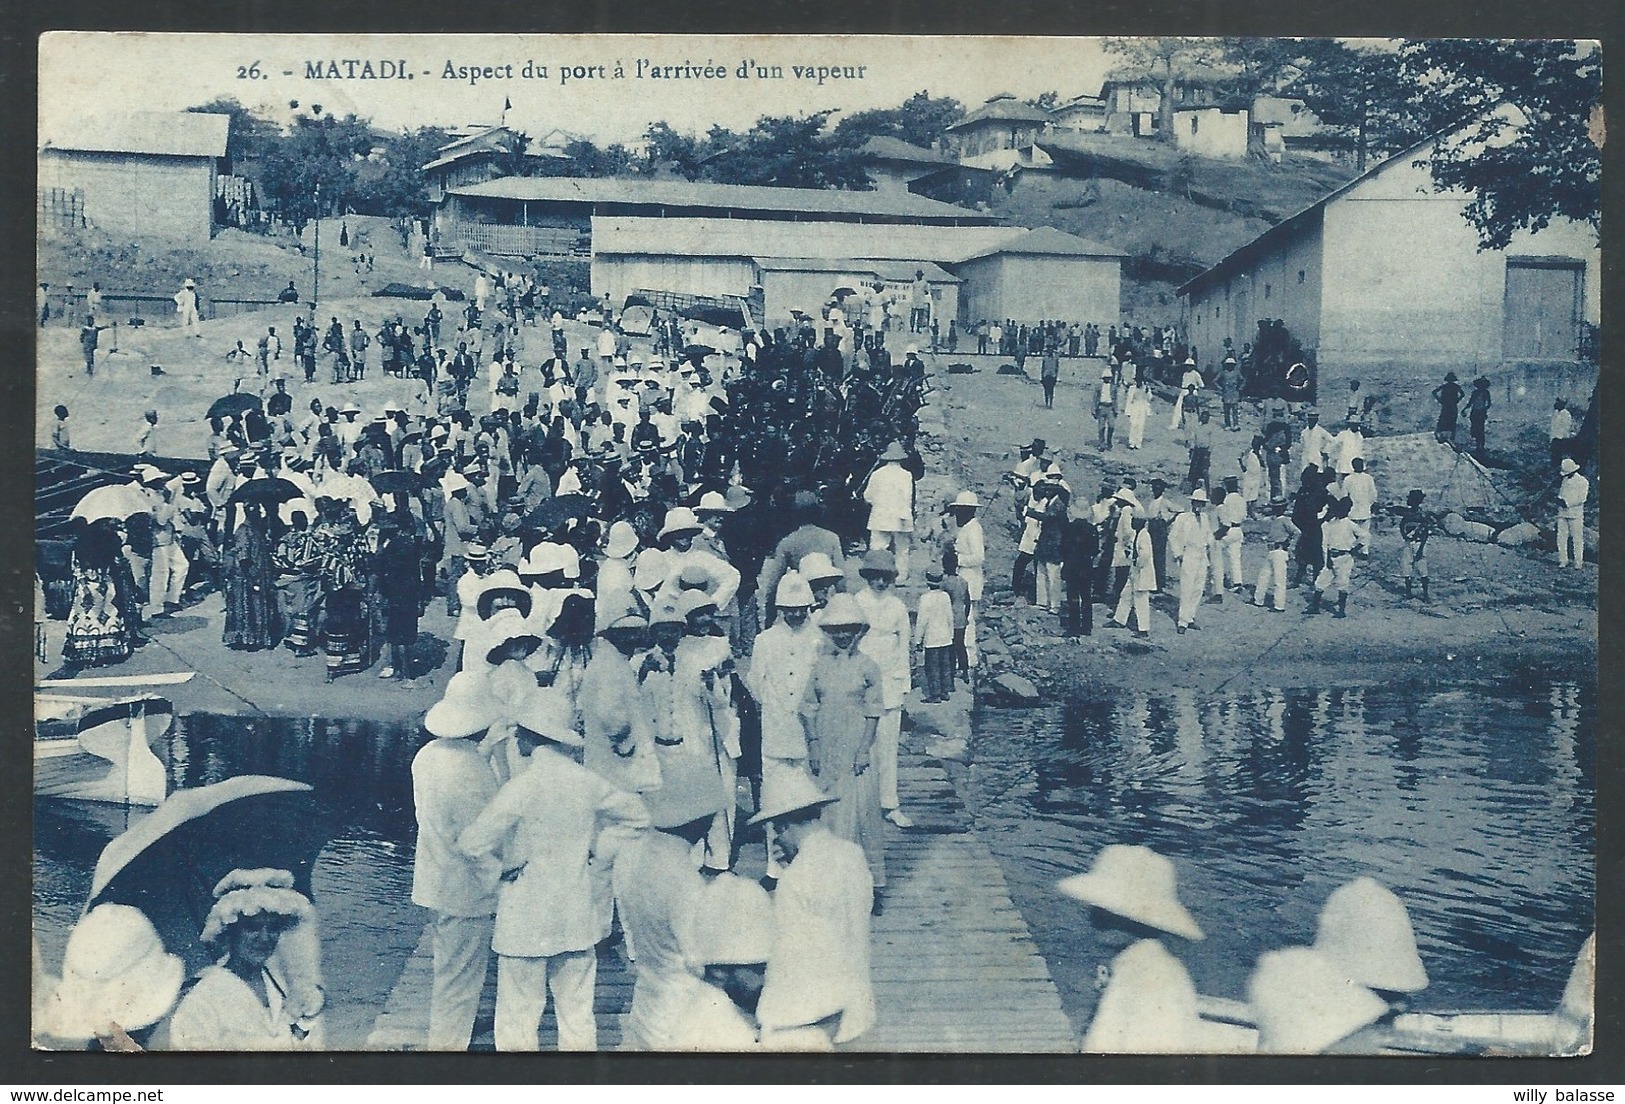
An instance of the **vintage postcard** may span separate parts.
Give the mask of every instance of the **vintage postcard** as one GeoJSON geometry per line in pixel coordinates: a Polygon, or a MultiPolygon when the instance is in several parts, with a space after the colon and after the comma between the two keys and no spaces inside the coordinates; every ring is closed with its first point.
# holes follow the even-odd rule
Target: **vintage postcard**
{"type": "Polygon", "coordinates": [[[32,1043],[41,1050],[702,1051],[1163,1054],[1579,1055],[1593,1045],[1601,50],[1594,41],[57,33],[53,32],[39,39],[32,1043]]]}

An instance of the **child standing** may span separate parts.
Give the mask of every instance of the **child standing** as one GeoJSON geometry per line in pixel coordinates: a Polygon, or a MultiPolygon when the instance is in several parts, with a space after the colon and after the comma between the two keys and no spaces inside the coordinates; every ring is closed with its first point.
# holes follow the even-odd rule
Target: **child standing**
{"type": "Polygon", "coordinates": [[[967,633],[969,628],[971,607],[969,582],[958,574],[958,559],[955,550],[951,547],[943,550],[942,587],[949,597],[952,611],[953,630],[952,662],[954,675],[961,676],[969,683],[969,661],[967,647],[967,633]]]}
{"type": "Polygon", "coordinates": [[[944,587],[944,573],[933,567],[926,572],[927,590],[921,595],[917,609],[914,630],[914,643],[923,648],[922,688],[924,701],[928,703],[945,702],[953,686],[954,618],[951,599],[944,587]]]}

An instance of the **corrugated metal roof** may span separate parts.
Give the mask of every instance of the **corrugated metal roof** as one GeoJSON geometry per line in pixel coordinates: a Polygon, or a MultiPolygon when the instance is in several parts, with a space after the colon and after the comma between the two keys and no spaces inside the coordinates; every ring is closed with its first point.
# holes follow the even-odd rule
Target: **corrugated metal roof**
{"type": "Polygon", "coordinates": [[[1015,99],[1007,94],[1002,94],[990,100],[947,128],[951,130],[959,129],[984,121],[1017,121],[1048,122],[1051,118],[1049,112],[1015,99]]]}
{"type": "Polygon", "coordinates": [[[956,220],[972,224],[991,224],[1001,221],[995,216],[909,194],[772,187],[613,178],[507,177],[477,185],[448,189],[448,195],[536,202],[574,202],[600,205],[628,205],[884,217],[911,219],[956,220]]]}
{"type": "Polygon", "coordinates": [[[230,123],[230,115],[198,112],[135,112],[126,114],[94,117],[82,120],[72,132],[45,143],[42,148],[70,151],[131,153],[149,155],[217,158],[225,156],[230,123]]]}
{"type": "Polygon", "coordinates": [[[954,164],[951,160],[933,151],[890,136],[877,136],[870,139],[859,148],[858,153],[866,158],[938,165],[954,164]]]}
{"type": "Polygon", "coordinates": [[[1018,231],[1006,225],[968,226],[898,223],[885,224],[680,217],[663,218],[598,214],[590,220],[594,257],[627,254],[699,257],[818,257],[843,261],[856,257],[908,262],[928,259],[950,264],[967,255],[1006,242],[1018,231]]]}
{"type": "Polygon", "coordinates": [[[1122,251],[1092,242],[1050,227],[1040,227],[1016,235],[1007,241],[961,259],[967,261],[1000,254],[1119,257],[1127,256],[1122,251]]]}

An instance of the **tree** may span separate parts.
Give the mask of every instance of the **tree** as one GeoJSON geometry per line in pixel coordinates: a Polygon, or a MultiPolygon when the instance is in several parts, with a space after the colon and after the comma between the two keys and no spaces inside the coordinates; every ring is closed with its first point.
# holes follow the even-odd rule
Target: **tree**
{"type": "Polygon", "coordinates": [[[837,122],[829,139],[833,146],[856,149],[873,137],[893,137],[930,150],[945,133],[948,126],[963,116],[965,110],[960,102],[950,97],[932,98],[926,90],[916,93],[896,109],[870,109],[845,115],[837,122]]]}
{"type": "Polygon", "coordinates": [[[1042,93],[1034,99],[1028,102],[1033,106],[1045,111],[1053,111],[1060,105],[1060,92],[1052,90],[1042,93]]]}
{"type": "Polygon", "coordinates": [[[751,131],[728,146],[721,143],[729,134],[714,127],[708,143],[720,151],[708,156],[705,175],[716,182],[787,187],[868,189],[871,184],[854,149],[838,147],[821,134],[831,112],[827,111],[801,116],[761,117],[751,131]]]}
{"type": "Polygon", "coordinates": [[[602,148],[585,139],[570,142],[564,147],[569,160],[562,175],[577,177],[607,177],[629,174],[634,158],[624,145],[618,143],[602,148]]]}
{"type": "Polygon", "coordinates": [[[1303,39],[1296,42],[1298,76],[1286,86],[1285,92],[1300,98],[1328,130],[1343,137],[1355,152],[1357,171],[1365,171],[1370,153],[1391,151],[1412,143],[1429,132],[1427,122],[1418,116],[1400,67],[1400,56],[1394,51],[1367,47],[1355,48],[1333,39],[1303,39]]]}
{"type": "Polygon", "coordinates": [[[1479,233],[1481,250],[1505,248],[1516,231],[1541,231],[1556,217],[1598,226],[1600,215],[1601,150],[1590,128],[1601,103],[1601,57],[1594,44],[1557,40],[1440,40],[1407,41],[1398,52],[1400,80],[1411,89],[1411,108],[1430,130],[1452,130],[1436,144],[1428,159],[1436,190],[1462,189],[1472,195],[1464,214],[1479,233]]]}
{"type": "Polygon", "coordinates": [[[698,179],[701,171],[699,142],[693,138],[679,133],[666,122],[662,121],[650,124],[643,136],[648,145],[648,155],[651,167],[667,164],[672,165],[682,176],[691,181],[698,179]]]}
{"type": "Polygon", "coordinates": [[[1104,50],[1125,59],[1129,65],[1144,71],[1148,79],[1155,82],[1160,90],[1158,121],[1159,138],[1164,141],[1173,142],[1173,116],[1178,78],[1188,75],[1195,69],[1212,65],[1217,57],[1216,40],[1178,36],[1154,36],[1150,37],[1107,37],[1104,41],[1104,50]]]}
{"type": "Polygon", "coordinates": [[[1236,72],[1232,84],[1235,91],[1248,97],[1279,91],[1301,72],[1302,53],[1300,45],[1303,40],[1289,38],[1225,37],[1219,40],[1219,61],[1236,72]]]}
{"type": "Polygon", "coordinates": [[[421,167],[434,159],[437,152],[449,139],[449,134],[437,127],[425,127],[391,136],[385,142],[380,159],[361,162],[356,165],[352,203],[360,210],[367,213],[398,217],[427,218],[431,212],[427,183],[421,167]]]}
{"type": "Polygon", "coordinates": [[[282,130],[274,123],[260,117],[230,96],[216,98],[206,103],[187,108],[187,112],[223,114],[231,117],[226,150],[226,157],[236,169],[240,162],[258,159],[282,139],[282,130]]]}
{"type": "Polygon", "coordinates": [[[271,198],[281,216],[300,230],[313,218],[348,206],[353,198],[357,159],[366,155],[374,145],[374,137],[366,122],[351,114],[341,119],[322,112],[315,104],[310,115],[298,115],[286,136],[262,156],[261,189],[271,198]],[[318,185],[320,189],[320,204],[316,198],[318,185]]]}

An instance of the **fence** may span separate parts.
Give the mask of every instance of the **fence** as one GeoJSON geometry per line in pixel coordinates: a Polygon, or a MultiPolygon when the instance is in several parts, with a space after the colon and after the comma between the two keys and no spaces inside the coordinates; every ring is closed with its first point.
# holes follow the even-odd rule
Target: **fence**
{"type": "Polygon", "coordinates": [[[82,228],[86,226],[84,190],[52,187],[38,189],[39,207],[39,221],[41,226],[54,226],[66,228],[82,228]]]}
{"type": "MultiPolygon", "coordinates": [[[[175,315],[176,307],[172,297],[167,295],[117,292],[103,292],[101,313],[104,318],[125,322],[132,318],[141,318],[146,325],[167,324],[175,315]]],[[[229,317],[280,305],[276,299],[221,298],[200,297],[199,312],[202,320],[229,317]]],[[[51,294],[51,317],[63,324],[78,327],[86,313],[84,291],[72,289],[60,295],[51,294]]]]}

